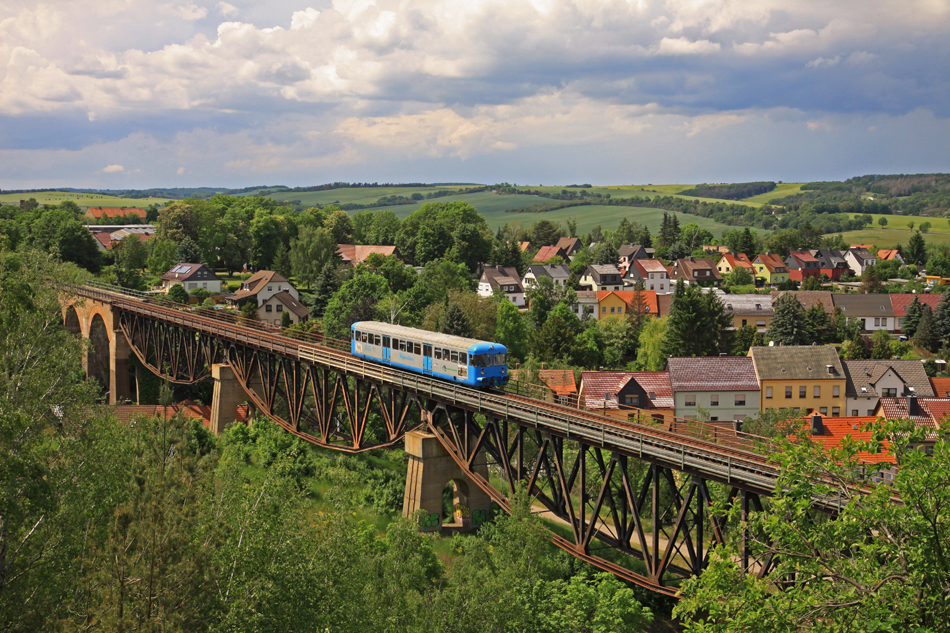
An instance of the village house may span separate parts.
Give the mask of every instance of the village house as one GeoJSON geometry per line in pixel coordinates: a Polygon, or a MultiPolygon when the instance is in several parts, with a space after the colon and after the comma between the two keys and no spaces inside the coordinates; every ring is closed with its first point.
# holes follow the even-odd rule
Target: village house
{"type": "Polygon", "coordinates": [[[873,255],[864,247],[852,247],[844,253],[844,257],[851,270],[852,276],[858,277],[863,275],[869,267],[877,264],[877,258],[873,255]]]}
{"type": "Polygon", "coordinates": [[[215,295],[222,293],[222,283],[215,273],[202,264],[194,263],[180,263],[161,276],[162,288],[166,294],[175,285],[181,285],[189,292],[198,288],[202,288],[215,295]]]}
{"type": "Polygon", "coordinates": [[[287,279],[275,271],[261,270],[242,282],[240,289],[227,299],[232,303],[237,304],[249,299],[253,298],[258,306],[262,306],[266,301],[276,294],[282,292],[288,293],[295,301],[299,301],[299,293],[287,279]]]}
{"type": "Polygon", "coordinates": [[[842,360],[847,380],[846,397],[846,412],[852,416],[873,415],[881,398],[893,398],[914,395],[921,397],[934,397],[933,388],[920,360],[842,360]]]}
{"type": "Polygon", "coordinates": [[[791,251],[785,259],[786,268],[790,279],[801,282],[808,278],[812,278],[819,279],[821,274],[819,262],[809,251],[797,250],[799,251],[791,251]]]}
{"type": "Polygon", "coordinates": [[[143,223],[146,219],[146,210],[141,208],[127,207],[88,207],[84,215],[86,220],[98,223],[106,219],[123,218],[130,216],[135,216],[143,223]]]}
{"type": "Polygon", "coordinates": [[[817,249],[810,251],[819,264],[819,274],[825,274],[830,280],[837,281],[846,273],[850,274],[851,270],[846,260],[838,250],[832,249],[817,249]]]}
{"type": "Polygon", "coordinates": [[[756,273],[754,266],[747,255],[742,253],[732,253],[728,252],[721,255],[716,265],[718,272],[722,275],[730,274],[740,267],[746,269],[753,278],[756,273]]]}
{"type": "Polygon", "coordinates": [[[889,295],[885,294],[848,294],[836,293],[832,295],[835,306],[841,310],[849,322],[856,320],[860,322],[862,330],[869,331],[883,330],[892,331],[896,329],[894,310],[889,295]]]}
{"type": "Polygon", "coordinates": [[[563,251],[569,258],[573,258],[582,247],[583,246],[580,240],[574,237],[561,237],[555,246],[563,251]]]}
{"type": "Polygon", "coordinates": [[[722,277],[719,273],[714,262],[709,258],[700,258],[688,257],[675,260],[672,264],[670,271],[670,280],[673,285],[681,279],[688,285],[696,285],[705,287],[714,286],[719,287],[722,282],[722,277]]]}
{"type": "Polygon", "coordinates": [[[669,271],[659,259],[637,259],[632,261],[623,278],[625,286],[628,288],[641,281],[645,290],[654,291],[658,294],[667,294],[672,292],[672,284],[670,278],[669,271]]]}
{"type": "Polygon", "coordinates": [[[651,259],[655,250],[651,248],[647,248],[641,245],[629,244],[623,244],[618,248],[619,262],[620,269],[628,269],[634,260],[640,260],[651,259]]]}
{"type": "Polygon", "coordinates": [[[755,275],[756,279],[762,280],[764,284],[774,286],[786,281],[789,279],[789,273],[784,261],[780,256],[767,252],[764,254],[760,254],[756,256],[752,263],[755,270],[755,275]]]}
{"type": "Polygon", "coordinates": [[[522,285],[525,290],[528,290],[537,284],[540,278],[546,277],[551,279],[555,288],[564,288],[570,276],[570,267],[566,264],[547,264],[539,265],[532,265],[528,267],[522,280],[522,285]]]}
{"type": "Polygon", "coordinates": [[[760,408],[760,388],[752,358],[747,356],[733,357],[669,357],[667,364],[677,417],[700,419],[707,415],[710,422],[723,421],[740,422],[746,418],[758,415],[760,408]]]}
{"type": "Polygon", "coordinates": [[[496,267],[488,267],[483,270],[478,286],[478,294],[483,297],[491,297],[497,291],[501,292],[515,305],[519,307],[525,307],[525,292],[518,274],[518,268],[498,266],[496,267]]]}
{"type": "MultiPolygon", "coordinates": [[[[636,291],[598,291],[597,294],[599,318],[622,317],[637,309],[636,304],[636,291]]],[[[654,291],[640,291],[640,308],[644,314],[657,316],[658,312],[657,297],[654,291]]]]}
{"type": "Polygon", "coordinates": [[[674,415],[674,402],[668,372],[584,371],[581,375],[581,383],[578,395],[578,406],[596,412],[623,420],[638,419],[649,419],[664,423],[672,423],[674,415]]]}
{"type": "Polygon", "coordinates": [[[539,263],[546,263],[555,257],[559,257],[566,262],[569,259],[564,249],[554,246],[542,246],[534,256],[532,261],[539,263]]]}
{"type": "Polygon", "coordinates": [[[750,325],[756,327],[758,331],[764,332],[768,327],[774,314],[771,295],[749,294],[729,294],[718,296],[720,302],[724,304],[726,311],[733,320],[733,328],[738,328],[750,325]]]}
{"type": "Polygon", "coordinates": [[[307,320],[309,316],[309,310],[286,290],[276,293],[267,298],[258,308],[258,314],[262,322],[279,326],[282,322],[283,314],[288,313],[291,324],[297,324],[307,320]]]}
{"type": "Polygon", "coordinates": [[[382,256],[388,256],[393,255],[401,259],[402,258],[396,246],[376,245],[360,245],[338,244],[338,253],[342,259],[343,263],[355,266],[366,261],[372,254],[378,254],[382,256]]]}
{"type": "Polygon", "coordinates": [[[753,360],[761,391],[761,411],[776,409],[793,408],[803,409],[808,413],[816,411],[824,416],[840,417],[845,406],[846,378],[842,364],[834,347],[828,346],[766,346],[750,348],[748,354],[753,360]]]}
{"type": "Polygon", "coordinates": [[[915,297],[919,300],[921,306],[927,305],[934,311],[942,297],[942,293],[926,293],[916,294],[892,293],[889,295],[896,322],[896,330],[902,332],[908,306],[912,303],[915,297]]]}
{"type": "Polygon", "coordinates": [[[879,262],[890,261],[898,261],[902,266],[905,262],[899,251],[896,249],[882,249],[877,251],[877,257],[879,262]]]}
{"type": "Polygon", "coordinates": [[[621,290],[624,286],[623,276],[617,266],[608,264],[604,265],[591,264],[587,266],[580,280],[580,286],[593,291],[616,290],[621,290]]]}

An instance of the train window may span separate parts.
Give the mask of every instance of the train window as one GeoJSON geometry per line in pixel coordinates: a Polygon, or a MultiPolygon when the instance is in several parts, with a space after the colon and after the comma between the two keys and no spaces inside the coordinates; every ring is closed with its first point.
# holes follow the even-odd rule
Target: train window
{"type": "Polygon", "coordinates": [[[383,338],[383,344],[382,342],[383,347],[387,347],[387,349],[390,345],[390,337],[384,335],[383,338]]]}
{"type": "Polygon", "coordinates": [[[421,354],[421,344],[415,343],[414,346],[414,354],[419,355],[421,354]]]}
{"type": "Polygon", "coordinates": [[[484,367],[490,365],[491,356],[487,355],[471,355],[471,363],[473,367],[484,367]]]}
{"type": "Polygon", "coordinates": [[[463,352],[459,352],[459,363],[463,365],[467,365],[467,354],[463,352]]]}
{"type": "Polygon", "coordinates": [[[399,348],[399,340],[393,337],[392,342],[392,346],[391,344],[392,349],[398,350],[399,348]]]}
{"type": "Polygon", "coordinates": [[[351,336],[352,340],[356,341],[356,333],[355,331],[351,331],[351,336]]]}
{"type": "Polygon", "coordinates": [[[443,348],[442,351],[443,356],[443,360],[447,360],[446,361],[450,360],[450,352],[447,348],[443,348]]]}
{"type": "Polygon", "coordinates": [[[379,335],[375,335],[374,340],[374,345],[379,346],[381,345],[381,338],[379,335]]]}
{"type": "Polygon", "coordinates": [[[450,362],[457,363],[459,362],[459,356],[457,352],[451,350],[450,355],[450,362]]]}
{"type": "Polygon", "coordinates": [[[406,341],[400,339],[399,344],[399,350],[405,352],[406,350],[406,341]]]}
{"type": "Polygon", "coordinates": [[[423,350],[423,356],[426,357],[432,357],[433,353],[432,346],[428,344],[423,344],[422,348],[423,350]]]}
{"type": "Polygon", "coordinates": [[[494,364],[497,366],[502,366],[506,365],[506,354],[502,353],[498,354],[495,354],[495,360],[494,364]]]}
{"type": "Polygon", "coordinates": [[[435,348],[434,352],[434,356],[435,360],[442,360],[442,349],[440,348],[435,348]]]}

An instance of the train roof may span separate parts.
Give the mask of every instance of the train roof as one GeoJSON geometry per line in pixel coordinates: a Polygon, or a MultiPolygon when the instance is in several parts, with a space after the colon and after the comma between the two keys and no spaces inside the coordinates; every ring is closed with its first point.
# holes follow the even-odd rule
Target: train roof
{"type": "Polygon", "coordinates": [[[476,345],[478,350],[471,350],[480,352],[487,351],[493,346],[494,353],[506,353],[507,349],[503,344],[435,332],[380,322],[369,321],[355,322],[351,329],[399,338],[405,338],[432,344],[458,348],[469,349],[476,345]]]}

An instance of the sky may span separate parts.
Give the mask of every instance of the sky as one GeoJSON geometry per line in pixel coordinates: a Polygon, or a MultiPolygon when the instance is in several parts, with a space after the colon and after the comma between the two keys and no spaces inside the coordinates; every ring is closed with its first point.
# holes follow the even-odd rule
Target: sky
{"type": "Polygon", "coordinates": [[[514,183],[522,185],[589,183],[600,185],[836,180],[864,174],[950,172],[950,0],[407,0],[138,1],[0,0],[0,189],[67,186],[111,189],[196,186],[313,185],[336,181],[514,183]]]}

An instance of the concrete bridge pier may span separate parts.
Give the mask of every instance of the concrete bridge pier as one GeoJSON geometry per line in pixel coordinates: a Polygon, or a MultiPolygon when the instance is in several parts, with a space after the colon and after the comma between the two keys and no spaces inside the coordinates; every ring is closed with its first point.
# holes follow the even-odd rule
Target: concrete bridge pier
{"type": "MultiPolygon", "coordinates": [[[[465,530],[477,527],[488,520],[491,510],[491,499],[484,491],[467,477],[433,434],[423,431],[413,431],[405,434],[405,450],[409,459],[403,510],[403,516],[413,518],[420,509],[425,511],[425,516],[420,519],[420,528],[424,531],[436,531],[446,528],[465,530]],[[443,491],[448,483],[454,484],[453,516],[444,516],[443,505],[443,491]]],[[[488,468],[482,453],[473,468],[476,473],[488,479],[488,468]]]]}
{"type": "Polygon", "coordinates": [[[226,427],[235,421],[237,407],[248,399],[246,393],[236,377],[231,367],[227,364],[213,364],[212,369],[212,378],[214,382],[210,429],[213,433],[218,434],[222,433],[226,427]]]}
{"type": "Polygon", "coordinates": [[[109,404],[115,404],[122,403],[131,398],[132,394],[130,375],[132,366],[128,359],[132,351],[127,339],[121,330],[114,330],[109,341],[109,404]]]}

